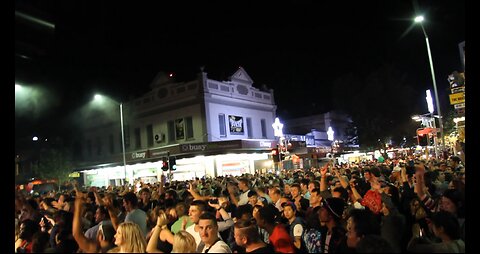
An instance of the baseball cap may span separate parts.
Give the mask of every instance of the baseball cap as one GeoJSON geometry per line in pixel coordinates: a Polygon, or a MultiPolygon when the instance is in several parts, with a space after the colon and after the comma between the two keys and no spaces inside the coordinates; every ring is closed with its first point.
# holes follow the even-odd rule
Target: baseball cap
{"type": "Polygon", "coordinates": [[[293,207],[292,208],[295,212],[297,209],[295,203],[294,203],[290,201],[289,202],[285,202],[280,205],[284,208],[287,206],[293,207]]]}

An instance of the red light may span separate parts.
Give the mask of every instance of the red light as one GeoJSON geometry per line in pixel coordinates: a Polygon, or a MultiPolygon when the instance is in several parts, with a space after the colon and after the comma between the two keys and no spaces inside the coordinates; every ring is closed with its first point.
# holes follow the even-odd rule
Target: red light
{"type": "Polygon", "coordinates": [[[171,73],[170,72],[169,77],[173,77],[173,73],[171,73]]]}

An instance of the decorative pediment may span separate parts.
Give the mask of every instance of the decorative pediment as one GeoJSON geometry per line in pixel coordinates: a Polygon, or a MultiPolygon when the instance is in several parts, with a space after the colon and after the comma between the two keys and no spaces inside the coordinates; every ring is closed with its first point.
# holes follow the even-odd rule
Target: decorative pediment
{"type": "Polygon", "coordinates": [[[253,81],[247,73],[242,67],[239,67],[237,71],[230,77],[231,81],[238,83],[246,84],[247,85],[252,86],[253,82],[253,81]]]}
{"type": "Polygon", "coordinates": [[[165,73],[166,72],[160,71],[155,77],[151,83],[150,82],[150,87],[153,89],[161,86],[165,86],[167,84],[172,83],[174,82],[174,78],[169,76],[165,73]]]}

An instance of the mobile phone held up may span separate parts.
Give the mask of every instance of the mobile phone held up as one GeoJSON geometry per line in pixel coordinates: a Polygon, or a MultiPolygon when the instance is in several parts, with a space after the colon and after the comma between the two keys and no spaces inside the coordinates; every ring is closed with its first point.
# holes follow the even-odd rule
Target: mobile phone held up
{"type": "Polygon", "coordinates": [[[208,201],[212,204],[218,204],[219,203],[218,199],[211,199],[208,201]]]}

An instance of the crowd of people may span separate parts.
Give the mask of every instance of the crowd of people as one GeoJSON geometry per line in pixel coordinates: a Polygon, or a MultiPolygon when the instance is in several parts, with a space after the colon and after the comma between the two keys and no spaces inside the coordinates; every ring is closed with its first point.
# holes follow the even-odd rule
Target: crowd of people
{"type": "Polygon", "coordinates": [[[401,158],[372,161],[353,162],[339,165],[331,161],[319,168],[292,170],[253,175],[208,177],[189,181],[166,181],[165,177],[155,184],[140,183],[122,186],[75,187],[73,191],[53,192],[32,195],[15,191],[15,253],[47,252],[52,253],[140,252],[171,253],[352,253],[390,252],[403,253],[428,252],[446,252],[465,253],[465,164],[455,155],[446,160],[429,159],[425,160],[411,155],[401,158]]]}

